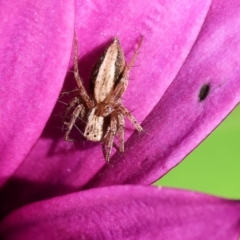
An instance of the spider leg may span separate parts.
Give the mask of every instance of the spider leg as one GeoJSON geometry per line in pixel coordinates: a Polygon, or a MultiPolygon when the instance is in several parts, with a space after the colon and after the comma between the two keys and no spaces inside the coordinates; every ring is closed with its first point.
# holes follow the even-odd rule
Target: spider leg
{"type": "Polygon", "coordinates": [[[67,141],[74,141],[74,139],[71,139],[69,136],[73,127],[74,126],[76,121],[78,117],[81,113],[84,107],[84,105],[83,104],[79,104],[75,109],[72,114],[71,120],[67,123],[65,123],[67,126],[67,131],[65,132],[64,139],[67,141]]]}
{"type": "Polygon", "coordinates": [[[124,134],[125,122],[124,117],[122,113],[119,113],[118,116],[118,128],[117,133],[119,136],[119,144],[120,142],[119,150],[120,152],[124,152],[124,134]]]}
{"type": "Polygon", "coordinates": [[[139,123],[137,121],[130,111],[128,109],[121,105],[122,106],[119,106],[120,109],[123,115],[128,117],[128,118],[132,123],[134,126],[138,131],[139,132],[141,132],[143,129],[139,123]]]}
{"type": "Polygon", "coordinates": [[[113,145],[115,136],[117,131],[117,120],[115,116],[111,116],[110,125],[108,131],[107,129],[108,133],[106,137],[106,140],[104,141],[103,152],[105,156],[106,161],[109,162],[113,145]]]}
{"type": "Polygon", "coordinates": [[[65,95],[69,95],[70,93],[79,92],[79,89],[73,89],[75,90],[61,92],[59,99],[63,97],[65,95]]]}
{"type": "Polygon", "coordinates": [[[84,102],[89,109],[93,107],[94,105],[93,101],[92,101],[88,95],[86,90],[84,86],[83,85],[82,81],[79,74],[78,63],[78,42],[75,31],[74,33],[74,76],[79,89],[79,93],[84,102]]]}
{"type": "Polygon", "coordinates": [[[79,101],[78,97],[74,97],[69,103],[68,105],[69,105],[66,110],[64,114],[63,119],[64,120],[71,109],[78,103],[79,103],[79,101]]]}
{"type": "Polygon", "coordinates": [[[141,36],[140,41],[139,39],[138,45],[131,59],[129,64],[128,65],[129,71],[131,69],[135,62],[138,54],[139,54],[139,51],[141,47],[143,39],[143,36],[141,36]]]}

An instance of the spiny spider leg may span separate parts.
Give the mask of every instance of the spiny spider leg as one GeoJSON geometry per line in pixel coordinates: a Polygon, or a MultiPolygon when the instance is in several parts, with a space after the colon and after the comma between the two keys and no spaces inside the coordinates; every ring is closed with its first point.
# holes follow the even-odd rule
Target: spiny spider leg
{"type": "Polygon", "coordinates": [[[138,131],[139,132],[141,132],[143,129],[139,123],[137,121],[130,111],[123,106],[122,105],[118,107],[120,108],[123,115],[128,117],[128,118],[132,123],[134,126],[138,131]]]}
{"type": "Polygon", "coordinates": [[[88,95],[80,77],[78,67],[78,41],[76,37],[76,33],[74,31],[74,73],[75,79],[79,89],[79,93],[84,102],[89,109],[95,106],[93,102],[88,95]]]}
{"type": "Polygon", "coordinates": [[[60,98],[65,95],[67,95],[74,92],[79,92],[79,89],[74,89],[74,90],[62,92],[61,93],[59,98],[60,98]]]}
{"type": "Polygon", "coordinates": [[[134,64],[139,53],[139,51],[141,47],[143,39],[143,36],[141,36],[140,41],[139,39],[138,45],[135,51],[133,56],[132,57],[128,65],[129,71],[131,69],[134,64]]]}
{"type": "Polygon", "coordinates": [[[124,115],[123,117],[122,113],[119,113],[117,117],[118,117],[118,128],[117,133],[119,136],[119,150],[120,152],[124,152],[124,132],[125,124],[124,115]]]}
{"type": "Polygon", "coordinates": [[[73,127],[75,124],[76,120],[81,113],[84,107],[84,105],[83,104],[79,104],[75,109],[73,113],[70,121],[68,122],[70,123],[65,123],[67,126],[67,130],[65,134],[64,139],[67,141],[75,141],[75,140],[70,138],[69,136],[73,127]]]}
{"type": "Polygon", "coordinates": [[[110,124],[109,135],[108,133],[109,137],[107,139],[105,152],[106,161],[109,162],[112,149],[114,141],[115,136],[117,131],[117,120],[113,115],[113,117],[111,116],[110,124]]]}
{"type": "Polygon", "coordinates": [[[74,97],[69,103],[68,105],[69,105],[67,108],[63,117],[63,122],[64,120],[71,109],[78,103],[79,103],[79,98],[78,97],[74,97]]]}

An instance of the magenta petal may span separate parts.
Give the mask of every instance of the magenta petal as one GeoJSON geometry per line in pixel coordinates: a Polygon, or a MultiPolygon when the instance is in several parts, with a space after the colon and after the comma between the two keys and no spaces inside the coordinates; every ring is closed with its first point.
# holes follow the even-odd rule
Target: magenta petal
{"type": "MultiPolygon", "coordinates": [[[[77,3],[76,14],[76,31],[79,39],[80,71],[84,79],[88,81],[88,76],[90,69],[103,49],[95,49],[118,34],[128,59],[132,55],[135,44],[142,33],[144,36],[144,42],[136,63],[138,67],[132,69],[131,78],[128,89],[124,97],[125,101],[125,105],[131,109],[137,109],[134,113],[137,119],[141,120],[145,118],[159,100],[168,86],[174,78],[182,64],[185,60],[195,40],[203,22],[209,7],[209,2],[197,2],[181,1],[181,4],[174,0],[168,1],[160,1],[156,0],[148,2],[142,1],[140,5],[137,1],[105,1],[105,4],[95,3],[94,7],[88,2],[82,2],[77,3]]],[[[83,186],[106,164],[102,155],[101,147],[100,143],[81,143],[74,145],[63,141],[63,134],[60,129],[56,129],[56,125],[60,127],[62,123],[49,125],[44,134],[34,147],[32,151],[23,164],[16,173],[13,178],[18,179],[23,179],[30,182],[41,182],[42,190],[47,196],[50,191],[52,195],[72,191],[83,186]],[[54,132],[53,139],[46,138],[46,134],[54,132]],[[61,136],[61,140],[57,139],[57,136],[61,136]]],[[[29,194],[36,195],[40,192],[34,193],[35,187],[29,190],[29,194]]]]}
{"type": "Polygon", "coordinates": [[[21,240],[36,239],[53,240],[58,239],[165,239],[163,240],[182,239],[188,240],[197,239],[226,240],[237,239],[240,231],[240,202],[222,199],[208,196],[197,193],[151,187],[135,186],[119,186],[117,187],[99,188],[52,199],[47,201],[38,202],[27,206],[14,212],[1,222],[0,227],[0,235],[1,239],[21,240]]]}
{"type": "Polygon", "coordinates": [[[235,29],[240,29],[240,23],[239,19],[240,11],[240,6],[238,0],[230,1],[216,1],[211,7],[201,32],[195,44],[186,61],[175,79],[163,97],[142,124],[146,132],[140,136],[137,133],[128,140],[126,144],[126,153],[122,156],[117,155],[111,165],[104,167],[86,187],[87,188],[123,183],[140,184],[150,184],[162,176],[177,164],[205,138],[230,112],[239,102],[240,98],[240,32],[235,29]]]}
{"type": "Polygon", "coordinates": [[[0,107],[1,130],[0,133],[0,186],[4,183],[9,176],[13,173],[26,156],[41,133],[57,99],[67,70],[72,45],[74,10],[72,0],[36,1],[22,0],[20,1],[1,1],[0,6],[0,75],[0,107]]]}

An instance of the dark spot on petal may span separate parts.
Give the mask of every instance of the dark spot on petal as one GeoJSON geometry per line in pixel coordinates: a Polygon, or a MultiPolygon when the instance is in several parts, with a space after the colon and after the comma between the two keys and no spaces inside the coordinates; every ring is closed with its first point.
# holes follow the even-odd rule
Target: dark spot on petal
{"type": "Polygon", "coordinates": [[[89,133],[88,131],[86,135],[89,135],[89,133]]]}
{"type": "Polygon", "coordinates": [[[96,135],[93,136],[96,137],[96,135]]]}
{"type": "Polygon", "coordinates": [[[201,101],[205,100],[209,93],[210,87],[210,85],[209,84],[205,84],[201,87],[198,97],[199,97],[199,101],[201,101]]]}

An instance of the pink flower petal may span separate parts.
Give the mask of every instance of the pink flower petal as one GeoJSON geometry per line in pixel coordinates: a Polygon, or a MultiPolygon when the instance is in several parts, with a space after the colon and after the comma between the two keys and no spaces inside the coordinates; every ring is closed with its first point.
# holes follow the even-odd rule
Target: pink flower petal
{"type": "Polygon", "coordinates": [[[166,240],[179,239],[191,240],[193,239],[230,240],[239,238],[240,228],[240,202],[222,199],[191,192],[177,190],[161,189],[153,187],[133,186],[115,186],[113,187],[94,189],[79,193],[72,194],[61,197],[54,198],[50,200],[34,203],[14,212],[0,223],[0,237],[5,240],[9,239],[14,240],[42,239],[46,240],[75,239],[162,239],[166,240]]]}
{"type": "Polygon", "coordinates": [[[55,1],[33,1],[23,0],[21,1],[2,1],[0,4],[0,40],[0,71],[1,75],[0,104],[0,112],[1,126],[0,137],[1,141],[0,146],[0,186],[8,179],[27,155],[41,133],[52,110],[57,98],[65,76],[71,51],[73,31],[73,4],[71,0],[55,1]]]}
{"type": "MultiPolygon", "coordinates": [[[[128,59],[133,54],[134,46],[142,33],[144,37],[144,42],[136,63],[138,67],[132,69],[131,82],[124,98],[127,106],[131,109],[138,108],[134,113],[139,120],[145,118],[160,98],[179,70],[196,38],[209,7],[209,3],[197,1],[190,3],[186,0],[180,4],[176,1],[161,2],[157,1],[143,2],[139,5],[137,1],[128,2],[108,1],[103,4],[91,6],[89,2],[81,2],[77,7],[76,31],[79,39],[80,62],[79,67],[85,80],[89,79],[90,69],[103,49],[94,49],[118,34],[128,59]],[[141,104],[135,105],[141,98],[141,104]]],[[[26,202],[68,192],[77,190],[88,182],[102,166],[106,164],[102,155],[100,143],[81,142],[74,145],[63,141],[63,133],[55,127],[61,127],[62,123],[54,116],[46,128],[41,138],[34,147],[28,157],[15,174],[9,184],[2,192],[8,205],[11,201],[5,196],[12,195],[11,189],[18,189],[18,199],[21,199],[21,188],[24,193],[23,202],[26,202]],[[40,185],[37,189],[35,183],[40,185]]],[[[2,202],[0,206],[6,206],[2,202]]],[[[73,76],[72,81],[75,87],[73,76]]],[[[15,199],[12,204],[16,204],[15,199]]],[[[4,211],[8,208],[4,207],[4,211]]]]}

